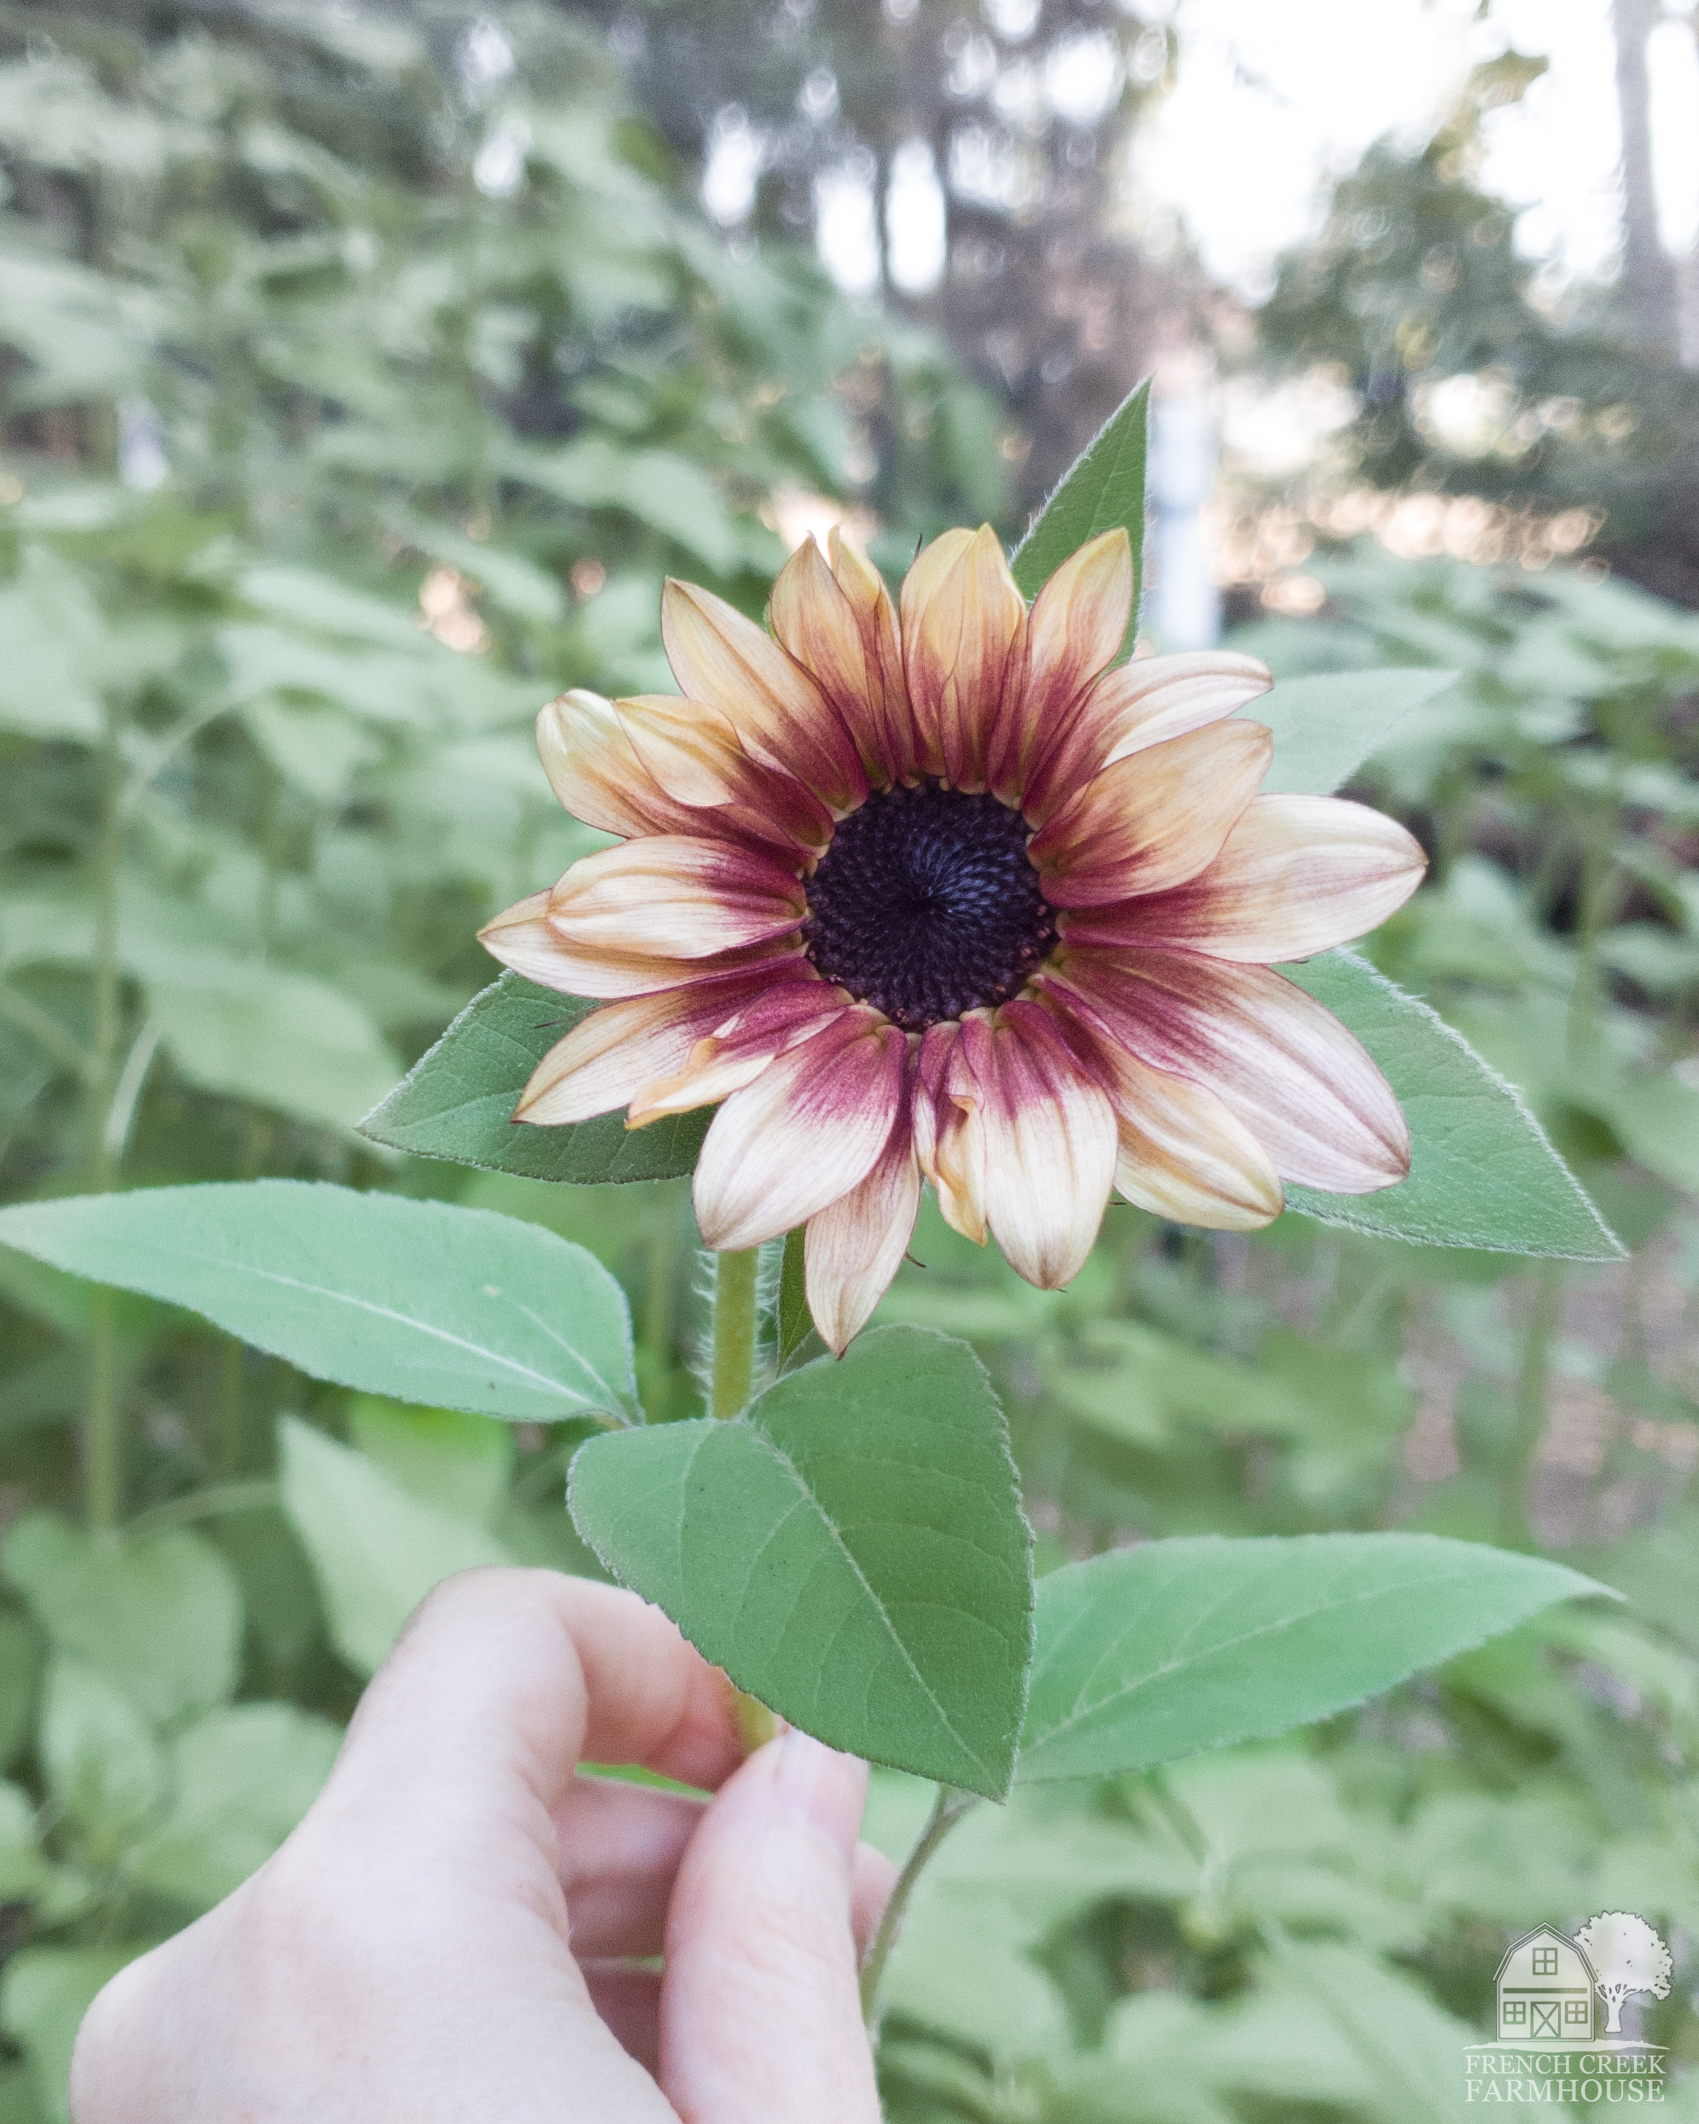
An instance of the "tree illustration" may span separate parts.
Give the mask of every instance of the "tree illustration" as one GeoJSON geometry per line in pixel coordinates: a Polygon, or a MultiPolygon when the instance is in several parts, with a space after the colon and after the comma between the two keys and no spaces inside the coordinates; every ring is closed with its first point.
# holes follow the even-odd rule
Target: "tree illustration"
{"type": "Polygon", "coordinates": [[[1669,1952],[1653,1927],[1637,1915],[1624,1912],[1606,1912],[1592,1917],[1574,1936],[1576,1944],[1584,1950],[1595,1972],[1597,1990],[1608,2006],[1607,2034],[1621,2033],[1620,2008],[1629,1994],[1649,1994],[1661,2000],[1669,1995],[1672,1964],[1669,1952]]]}

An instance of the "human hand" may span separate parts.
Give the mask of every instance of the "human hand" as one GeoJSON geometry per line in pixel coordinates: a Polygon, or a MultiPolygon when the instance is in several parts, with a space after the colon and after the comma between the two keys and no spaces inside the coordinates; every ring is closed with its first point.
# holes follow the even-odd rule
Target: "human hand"
{"type": "Polygon", "coordinates": [[[742,1762],[730,1689],[660,1613],[624,1591],[543,1571],[489,1570],[456,1577],[428,1599],[362,1700],[326,1789],[278,1854],[223,1904],[118,1975],[94,2002],[78,2040],[70,2083],[78,2124],[668,2124],[877,2124],[879,2109],[858,2002],[858,1950],[890,1888],[889,1864],[857,1842],[866,1768],[793,1731],[742,1762]],[[574,1775],[580,1761],[639,1764],[718,1793],[710,1804],[627,1783],[574,1775]],[[665,1972],[607,1966],[665,1953],[665,1972]]]}

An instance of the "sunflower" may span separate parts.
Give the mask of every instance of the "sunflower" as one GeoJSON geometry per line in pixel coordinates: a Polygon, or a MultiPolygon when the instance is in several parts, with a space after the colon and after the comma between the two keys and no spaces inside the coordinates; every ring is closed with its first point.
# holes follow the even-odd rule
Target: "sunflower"
{"type": "Polygon", "coordinates": [[[1364,1193],[1398,1182],[1409,1168],[1409,1131],[1388,1085],[1353,1034],[1272,968],[1368,932],[1415,890],[1425,858],[1405,829],[1358,803],[1257,792],[1273,750],[1268,729],[1236,714],[1271,684],[1256,660],[1223,651],[1118,660],[1129,621],[1134,569],[1125,532],[1098,536],[1059,568],[1027,609],[992,529],[949,531],[917,555],[895,606],[876,570],[837,537],[800,547],[774,585],[767,632],[701,587],[666,584],[662,639],[684,697],[565,695],[541,712],[538,747],[557,796],[579,819],[622,838],[500,916],[481,933],[494,957],[544,986],[604,1002],[548,1053],[525,1088],[516,1119],[559,1126],[625,1107],[630,1127],[715,1102],[693,1187],[698,1224],[710,1248],[746,1249],[805,1223],[807,1299],[822,1337],[839,1353],[868,1318],[904,1255],[926,1179],[953,1228],[982,1244],[989,1232],[1021,1276],[1046,1289],[1068,1283],[1089,1253],[1112,1189],[1152,1213],[1193,1225],[1254,1229],[1282,1211],[1282,1177],[1329,1192],[1364,1193]]]}

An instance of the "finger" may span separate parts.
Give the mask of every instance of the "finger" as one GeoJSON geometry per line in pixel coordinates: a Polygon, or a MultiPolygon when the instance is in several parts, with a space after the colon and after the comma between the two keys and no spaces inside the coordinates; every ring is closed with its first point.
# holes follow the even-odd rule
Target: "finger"
{"type": "Polygon", "coordinates": [[[879,2112],[870,2050],[860,2018],[857,1955],[851,1923],[854,1857],[865,1794],[866,1767],[794,1730],[764,1748],[730,1779],[708,1809],[679,1870],[669,1917],[661,2013],[661,2084],[676,2109],[695,2124],[877,2124],[879,2112]]]}
{"type": "Polygon", "coordinates": [[[852,1863],[851,1888],[851,1916],[858,1966],[864,1961],[897,1879],[898,1869],[883,1853],[863,1842],[857,1846],[852,1863]]]}
{"type": "Polygon", "coordinates": [[[716,1786],[742,1759],[729,1687],[661,1613],[626,1591],[544,1570],[491,1569],[459,1574],[427,1598],[362,1700],[325,1798],[332,1807],[369,1800],[387,1807],[420,1785],[419,1768],[428,1761],[435,1803],[474,1817],[496,1791],[525,1791],[552,1813],[581,1759],[641,1763],[686,1782],[716,1786]]]}
{"type": "Polygon", "coordinates": [[[703,1802],[605,1778],[576,1777],[554,1814],[560,1849],[559,1872],[567,1897],[573,1950],[580,1958],[643,1957],[662,1953],[667,1908],[679,1862],[703,1815],[703,1802]]]}
{"type": "Polygon", "coordinates": [[[585,1976],[596,2011],[625,2051],[653,2075],[658,2071],[661,1974],[658,1970],[626,1967],[615,1964],[591,1965],[585,1969],[585,1976]]]}

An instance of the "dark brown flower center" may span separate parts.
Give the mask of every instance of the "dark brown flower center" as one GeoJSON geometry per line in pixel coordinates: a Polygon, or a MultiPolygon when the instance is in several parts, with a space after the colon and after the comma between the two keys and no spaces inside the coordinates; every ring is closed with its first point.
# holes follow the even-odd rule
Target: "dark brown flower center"
{"type": "Polygon", "coordinates": [[[973,1008],[995,1005],[1014,997],[1057,943],[1055,919],[1027,853],[1028,828],[1020,815],[989,794],[967,794],[930,783],[875,794],[840,824],[807,889],[809,911],[804,930],[808,955],[823,977],[883,1011],[897,1025],[916,1033],[973,1008]]]}

